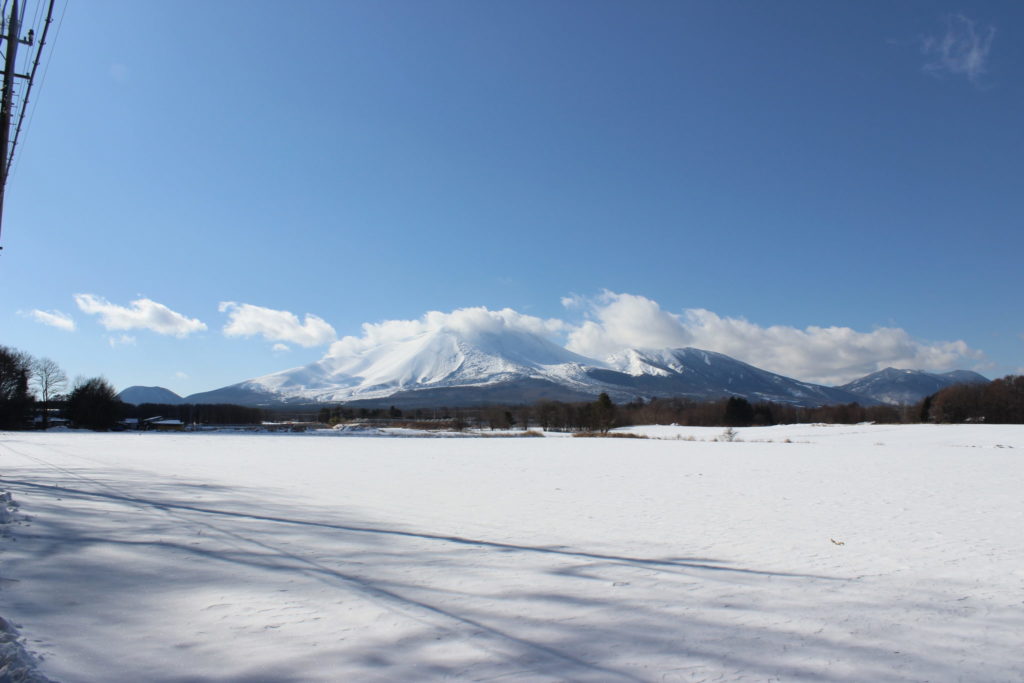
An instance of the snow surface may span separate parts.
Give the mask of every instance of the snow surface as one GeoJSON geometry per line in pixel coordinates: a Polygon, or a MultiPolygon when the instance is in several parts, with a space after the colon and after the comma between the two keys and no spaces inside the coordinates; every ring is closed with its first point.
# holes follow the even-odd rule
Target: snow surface
{"type": "Polygon", "coordinates": [[[58,681],[332,681],[459,680],[690,681],[706,680],[925,681],[1019,681],[1024,679],[1024,548],[1024,428],[1013,426],[796,426],[737,430],[741,442],[713,442],[722,429],[635,427],[651,439],[403,439],[310,435],[0,433],[0,489],[12,496],[0,541],[0,613],[19,630],[24,647],[41,659],[40,672],[58,681]]]}

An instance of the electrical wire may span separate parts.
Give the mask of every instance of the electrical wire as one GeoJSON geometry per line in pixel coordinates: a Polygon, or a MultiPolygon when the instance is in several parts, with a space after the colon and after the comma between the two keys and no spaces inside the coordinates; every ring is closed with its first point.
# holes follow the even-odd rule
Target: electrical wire
{"type": "MultiPolygon", "coordinates": [[[[56,47],[59,41],[63,24],[67,9],[70,0],[65,0],[64,5],[57,23],[57,28],[54,35],[39,84],[39,90],[42,91],[47,78],[50,65],[54,58],[56,47]]],[[[30,107],[28,119],[25,125],[25,134],[27,137],[28,132],[31,128],[35,113],[38,107],[38,102],[39,98],[38,95],[30,107]]],[[[8,178],[16,172],[18,165],[17,160],[15,158],[13,166],[8,169],[8,178]]],[[[39,47],[41,50],[42,46],[40,43],[39,47]]]]}
{"type": "Polygon", "coordinates": [[[23,126],[29,102],[29,97],[39,66],[43,48],[53,16],[55,0],[49,0],[46,19],[36,48],[31,70],[28,75],[28,82],[23,95],[14,136],[6,159],[7,169],[10,169],[23,126]]]}

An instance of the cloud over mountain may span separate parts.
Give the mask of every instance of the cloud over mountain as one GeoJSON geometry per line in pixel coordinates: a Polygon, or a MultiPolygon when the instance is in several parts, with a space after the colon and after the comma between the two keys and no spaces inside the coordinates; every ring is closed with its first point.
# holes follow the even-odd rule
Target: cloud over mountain
{"type": "Polygon", "coordinates": [[[227,301],[219,303],[219,311],[228,314],[228,321],[222,332],[227,336],[261,336],[268,341],[280,342],[274,346],[274,350],[281,350],[282,342],[288,342],[307,347],[313,347],[329,344],[337,338],[334,328],[320,317],[307,313],[303,322],[294,314],[288,311],[271,309],[250,304],[227,301]]]}
{"type": "Polygon", "coordinates": [[[688,309],[678,314],[666,311],[656,302],[643,296],[606,291],[592,299],[571,299],[575,307],[584,306],[588,318],[569,333],[567,348],[582,355],[600,358],[631,348],[654,349],[690,346],[722,353],[776,373],[817,383],[838,384],[889,366],[937,371],[944,371],[965,363],[973,365],[984,355],[961,341],[928,342],[917,340],[901,328],[879,328],[870,332],[860,332],[847,327],[808,327],[803,329],[779,325],[765,327],[740,318],[723,317],[705,309],[688,309]]]}
{"type": "Polygon", "coordinates": [[[520,331],[539,335],[546,338],[552,338],[569,330],[570,326],[563,321],[555,319],[544,319],[522,314],[510,308],[493,311],[481,306],[454,310],[450,314],[432,310],[417,320],[391,320],[378,323],[363,323],[363,336],[347,336],[332,344],[328,356],[338,357],[358,354],[362,351],[388,343],[405,341],[426,333],[446,329],[460,334],[468,338],[474,338],[483,334],[510,331],[520,331]]]}

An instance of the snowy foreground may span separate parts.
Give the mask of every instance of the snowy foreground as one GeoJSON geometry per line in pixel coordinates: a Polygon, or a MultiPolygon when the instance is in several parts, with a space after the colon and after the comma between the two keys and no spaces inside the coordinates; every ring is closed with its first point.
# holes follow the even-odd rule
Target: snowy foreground
{"type": "Polygon", "coordinates": [[[688,681],[713,680],[918,681],[1024,681],[1024,428],[995,426],[803,426],[739,430],[740,443],[710,442],[722,429],[636,428],[660,439],[414,439],[300,435],[0,433],[0,490],[12,494],[0,520],[0,611],[44,675],[59,681],[384,681],[459,680],[688,681]]]}

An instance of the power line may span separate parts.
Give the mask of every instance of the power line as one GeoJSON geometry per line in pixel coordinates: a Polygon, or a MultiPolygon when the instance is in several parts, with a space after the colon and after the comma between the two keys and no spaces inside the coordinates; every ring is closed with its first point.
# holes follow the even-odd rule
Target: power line
{"type": "MultiPolygon", "coordinates": [[[[53,61],[57,44],[59,43],[60,37],[67,8],[70,0],[65,1],[60,17],[57,21],[57,26],[51,46],[48,57],[43,67],[43,72],[39,84],[39,90],[43,91],[48,76],[49,68],[53,61]]],[[[39,97],[37,96],[31,107],[25,127],[25,136],[31,130],[35,112],[38,108],[39,97]]],[[[14,159],[9,173],[9,177],[15,175],[19,167],[18,158],[14,159]]]]}
{"type": "Polygon", "coordinates": [[[4,9],[2,16],[3,33],[0,38],[5,44],[2,94],[0,92],[0,229],[2,225],[3,204],[6,186],[17,146],[29,108],[30,96],[40,63],[42,52],[53,17],[55,0],[48,0],[46,15],[37,43],[36,30],[39,26],[39,19],[42,15],[42,4],[36,3],[35,16],[25,38],[22,34],[23,24],[28,2],[19,9],[19,0],[4,0],[4,9]],[[18,45],[26,45],[31,50],[27,54],[32,66],[28,73],[17,73],[18,45]],[[26,80],[25,90],[15,93],[17,79],[26,80]],[[17,117],[13,138],[11,138],[11,126],[16,111],[17,117]],[[10,15],[5,11],[9,3],[10,15]]]}
{"type": "Polygon", "coordinates": [[[55,0],[50,0],[45,21],[36,51],[31,71],[28,76],[28,82],[22,100],[14,136],[7,159],[7,167],[10,168],[19,139],[29,102],[29,97],[40,62],[43,47],[51,24],[55,0]]]}

